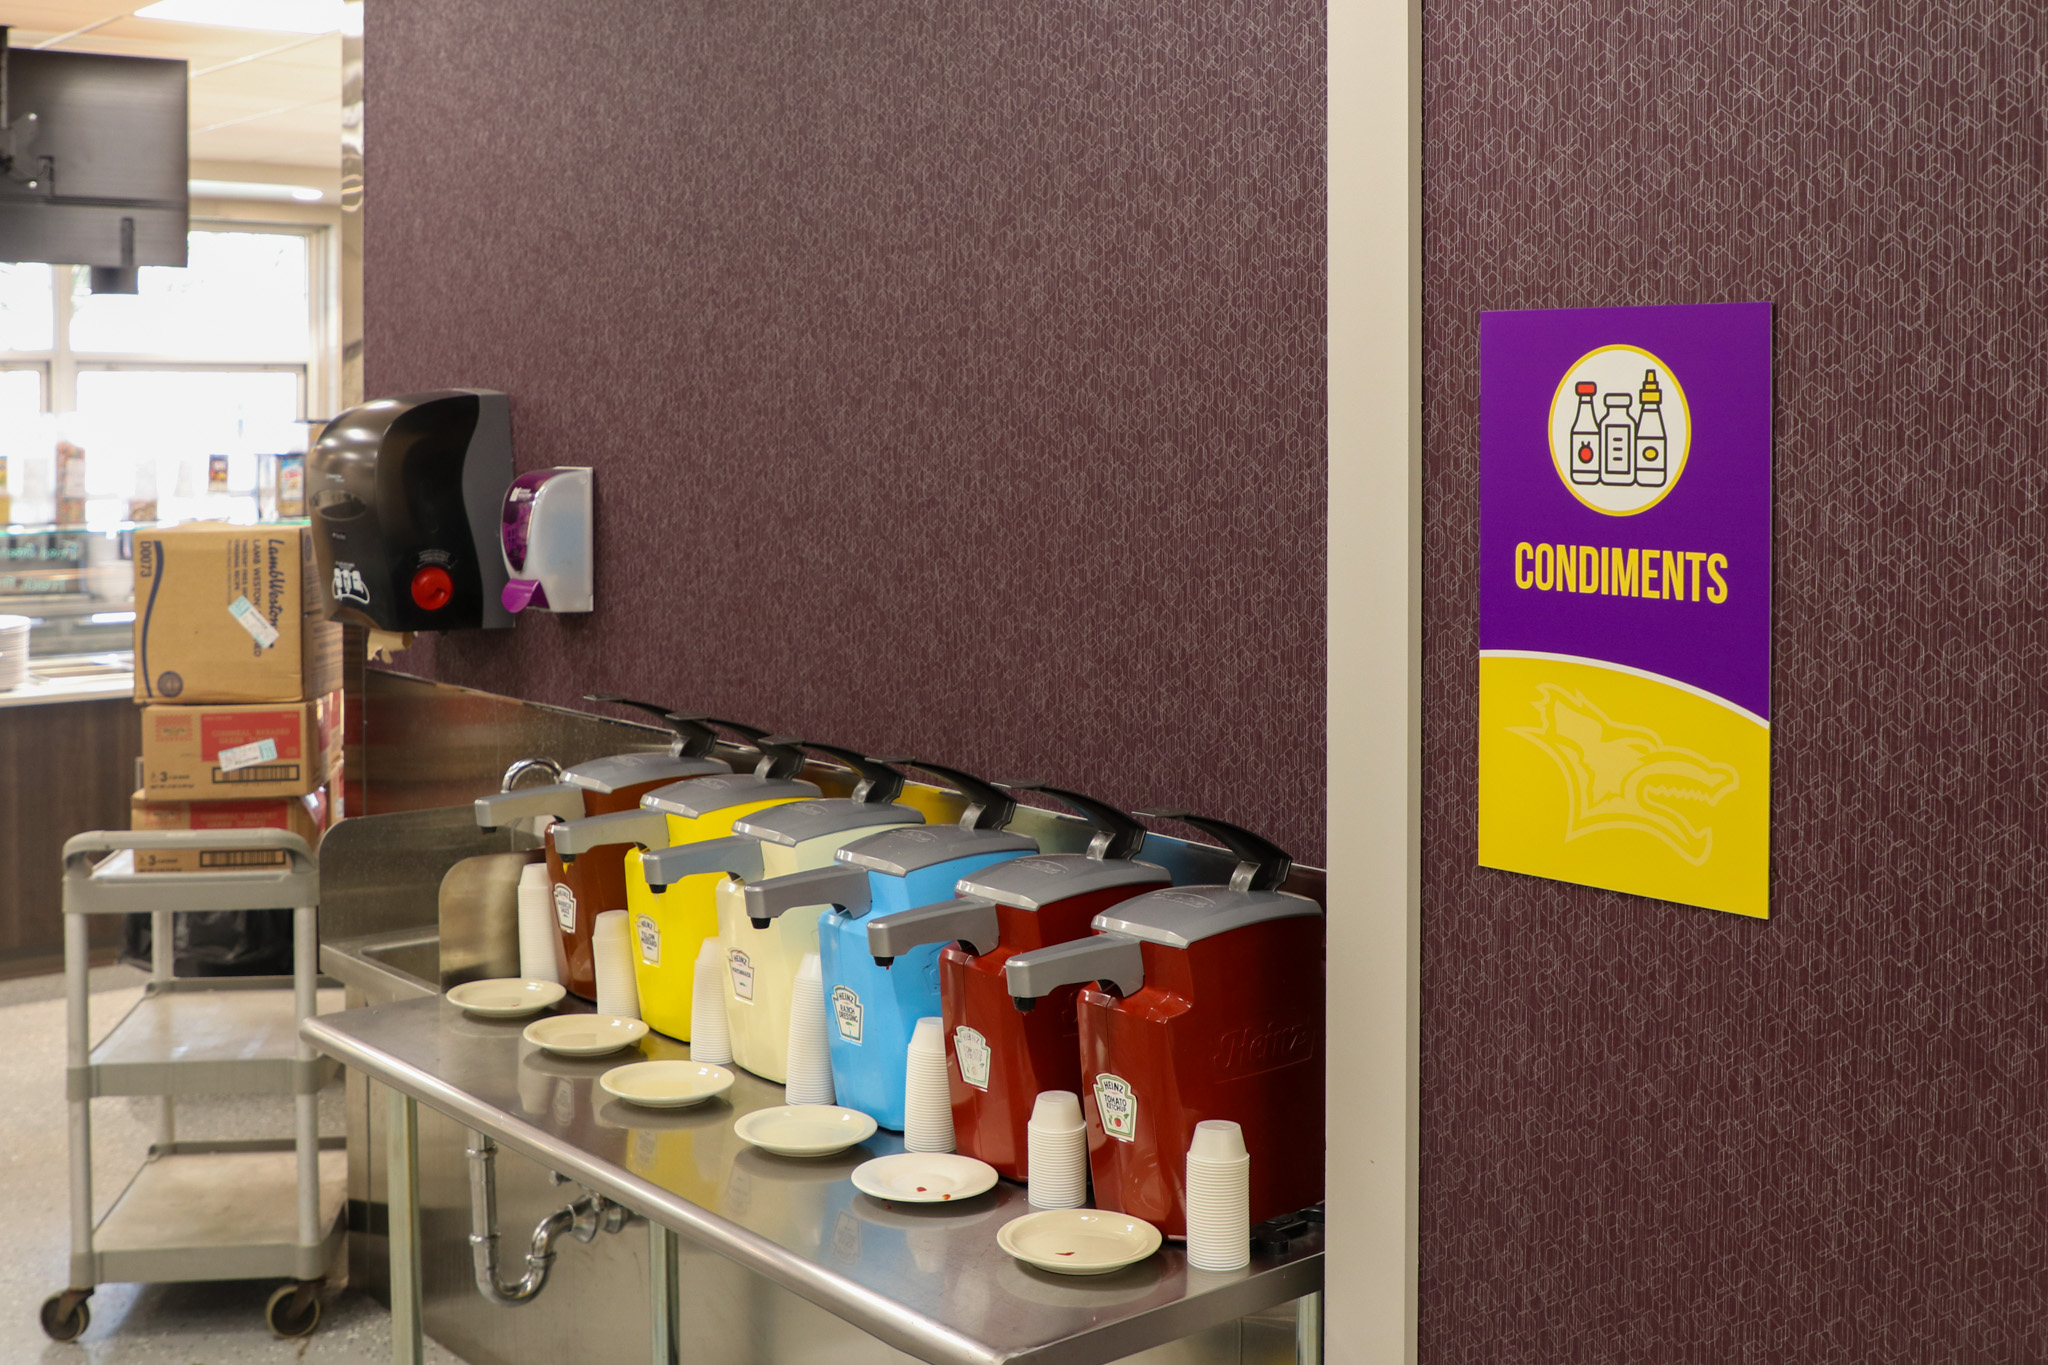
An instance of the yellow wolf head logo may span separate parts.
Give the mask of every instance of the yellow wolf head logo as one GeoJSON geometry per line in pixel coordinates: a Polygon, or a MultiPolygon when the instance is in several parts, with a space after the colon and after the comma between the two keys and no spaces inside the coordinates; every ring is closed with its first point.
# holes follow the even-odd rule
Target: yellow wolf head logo
{"type": "Polygon", "coordinates": [[[1615,722],[1581,694],[1552,684],[1540,684],[1534,706],[1541,720],[1537,727],[1508,727],[1542,749],[1564,773],[1570,798],[1566,841],[1604,829],[1629,829],[1658,837],[1694,867],[1703,864],[1712,852],[1712,827],[1696,826],[1680,803],[1694,808],[1713,807],[1739,786],[1736,768],[1666,744],[1650,729],[1615,722]]]}

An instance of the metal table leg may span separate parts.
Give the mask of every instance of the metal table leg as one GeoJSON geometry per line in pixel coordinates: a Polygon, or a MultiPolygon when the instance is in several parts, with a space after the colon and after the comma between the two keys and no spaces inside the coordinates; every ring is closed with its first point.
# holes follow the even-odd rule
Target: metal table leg
{"type": "Polygon", "coordinates": [[[424,1347],[422,1324],[422,1270],[420,1252],[418,1169],[418,1111],[415,1099],[392,1090],[387,1097],[388,1134],[387,1167],[388,1186],[390,1281],[393,1365],[423,1365],[424,1347]]]}
{"type": "Polygon", "coordinates": [[[679,1253],[679,1237],[675,1231],[650,1222],[649,1234],[651,1358],[654,1365],[678,1365],[679,1359],[676,1294],[679,1253]]]}
{"type": "Polygon", "coordinates": [[[1324,1356],[1323,1325],[1324,1291],[1319,1290],[1297,1300],[1297,1330],[1296,1351],[1297,1365],[1323,1365],[1324,1356]]]}

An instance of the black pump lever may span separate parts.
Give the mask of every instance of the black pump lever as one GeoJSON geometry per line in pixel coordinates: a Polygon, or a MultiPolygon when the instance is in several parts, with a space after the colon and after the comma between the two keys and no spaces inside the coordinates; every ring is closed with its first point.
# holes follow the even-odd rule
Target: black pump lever
{"type": "Polygon", "coordinates": [[[1134,858],[1142,849],[1146,833],[1146,828],[1129,814],[1107,802],[1073,791],[1055,787],[1038,780],[997,783],[1006,791],[1034,791],[1053,798],[1079,812],[1097,830],[1085,854],[1090,858],[1124,860],[1134,858]]]}
{"type": "Polygon", "coordinates": [[[753,770],[757,777],[785,779],[797,777],[802,771],[805,761],[805,742],[791,735],[762,734],[754,737],[754,743],[762,756],[753,770]]]}
{"type": "Polygon", "coordinates": [[[1175,820],[1191,825],[1218,838],[1239,860],[1230,880],[1231,889],[1239,891],[1263,891],[1276,889],[1284,883],[1293,865],[1291,855],[1260,835],[1230,822],[1177,809],[1153,809],[1133,812],[1145,818],[1175,820]]]}
{"type": "Polygon", "coordinates": [[[901,793],[905,780],[902,774],[886,762],[868,757],[858,750],[820,742],[799,740],[784,736],[773,736],[767,742],[797,744],[830,756],[855,771],[859,779],[850,799],[866,804],[884,805],[893,802],[901,793]]]}
{"type": "MultiPolygon", "coordinates": [[[[688,726],[709,736],[703,753],[710,754],[716,746],[717,734],[710,727],[721,727],[742,736],[748,746],[758,748],[762,741],[770,732],[764,728],[699,713],[682,713],[670,712],[663,717],[674,724],[688,726]]],[[[765,754],[757,763],[757,775],[771,775],[758,770],[769,761],[765,754]]],[[[788,776],[788,773],[776,773],[775,776],[788,776]]]]}
{"type": "Polygon", "coordinates": [[[972,830],[1000,830],[1005,828],[1015,811],[1016,802],[996,785],[958,769],[904,756],[873,756],[872,762],[908,766],[940,776],[953,785],[969,804],[959,822],[960,828],[972,830]]]}
{"type": "Polygon", "coordinates": [[[586,701],[631,707],[653,715],[675,734],[671,744],[672,753],[679,758],[696,758],[710,755],[716,743],[716,733],[692,718],[678,716],[667,706],[633,699],[620,694],[585,694],[586,701]]]}

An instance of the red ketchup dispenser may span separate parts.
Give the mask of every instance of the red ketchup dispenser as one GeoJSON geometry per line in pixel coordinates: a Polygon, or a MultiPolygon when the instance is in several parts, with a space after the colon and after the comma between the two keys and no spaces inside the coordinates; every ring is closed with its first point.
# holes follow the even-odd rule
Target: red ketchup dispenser
{"type": "Polygon", "coordinates": [[[1020,1182],[1028,1179],[1026,1130],[1038,1093],[1048,1090],[1082,1091],[1076,1010],[1080,987],[1061,985],[1026,1012],[1013,1005],[1004,967],[1015,954],[1087,936],[1094,916],[1119,902],[1171,881],[1164,868],[1132,860],[1143,844],[1145,828],[1121,810],[1093,798],[1035,783],[997,784],[1010,791],[1038,790],[1083,813],[1096,830],[1086,854],[1039,854],[992,864],[959,880],[956,899],[879,917],[867,924],[869,950],[882,965],[924,943],[948,942],[939,959],[942,1013],[949,1057],[950,1095],[957,1149],[994,1167],[1001,1175],[1020,1182]]]}
{"type": "Polygon", "coordinates": [[[1324,1197],[1324,920],[1315,901],[1277,890],[1291,868],[1290,856],[1255,834],[1226,822],[1175,810],[1138,813],[1185,821],[1221,839],[1240,860],[1229,884],[1152,890],[1095,915],[1093,935],[1010,957],[1004,967],[1008,991],[1021,1005],[1081,983],[1078,1016],[1091,1170],[1096,1206],[1141,1217],[1172,1237],[1185,1237],[1185,1158],[1198,1122],[1219,1118],[1240,1123],[1250,1155],[1250,1216],[1253,1224],[1315,1204],[1324,1197]]]}
{"type": "MultiPolygon", "coordinates": [[[[621,843],[604,851],[616,856],[579,857],[558,847],[557,823],[638,812],[641,796],[677,781],[732,772],[727,762],[711,757],[718,735],[698,718],[678,716],[659,704],[632,700],[616,694],[588,694],[584,700],[630,706],[656,716],[675,732],[669,750],[620,754],[575,765],[566,772],[562,783],[504,792],[475,801],[476,821],[485,830],[530,820],[543,837],[555,911],[568,969],[564,987],[577,996],[594,1000],[596,991],[591,935],[597,913],[627,906],[623,860],[631,845],[621,843]]],[[[750,737],[766,733],[749,727],[733,726],[750,737]]]]}

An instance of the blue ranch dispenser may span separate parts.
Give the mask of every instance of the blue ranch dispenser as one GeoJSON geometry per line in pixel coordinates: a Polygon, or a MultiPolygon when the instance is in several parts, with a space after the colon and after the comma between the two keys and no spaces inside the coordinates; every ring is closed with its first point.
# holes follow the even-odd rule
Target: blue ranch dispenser
{"type": "Polygon", "coordinates": [[[918,1018],[941,1015],[937,942],[916,947],[885,967],[876,962],[868,946],[866,920],[870,914],[887,914],[953,899],[958,880],[989,865],[1038,852],[1036,840],[1004,830],[1016,804],[1005,792],[965,772],[920,761],[890,759],[940,776],[957,788],[970,804],[957,826],[911,826],[868,836],[838,849],[835,866],[750,883],[745,889],[747,913],[757,928],[786,912],[821,905],[819,940],[833,1077],[838,1103],[870,1114],[883,1128],[904,1129],[906,1048],[918,1018]]]}

